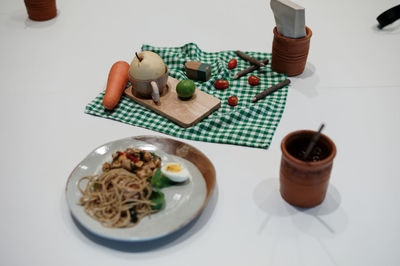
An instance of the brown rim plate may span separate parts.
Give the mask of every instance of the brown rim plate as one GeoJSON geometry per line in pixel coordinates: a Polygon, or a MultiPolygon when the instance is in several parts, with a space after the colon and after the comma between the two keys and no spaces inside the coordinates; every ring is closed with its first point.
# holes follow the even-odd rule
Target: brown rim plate
{"type": "Polygon", "coordinates": [[[160,238],[170,234],[180,229],[199,216],[208,203],[214,189],[216,180],[216,174],[214,166],[211,162],[204,154],[194,147],[188,144],[169,138],[157,136],[137,136],[128,138],[116,140],[99,146],[87,155],[75,168],[69,176],[66,187],[66,196],[68,205],[72,214],[79,223],[86,229],[96,235],[109,239],[121,241],[135,242],[152,240],[160,238]],[[104,227],[97,221],[88,216],[84,211],[82,206],[77,204],[81,195],[77,185],[78,180],[83,176],[101,173],[101,168],[103,163],[111,160],[111,154],[118,150],[123,150],[129,147],[145,149],[154,152],[161,157],[163,162],[173,161],[177,161],[185,165],[188,169],[191,175],[190,181],[182,185],[169,187],[162,190],[164,192],[166,201],[165,208],[159,212],[147,217],[143,218],[138,225],[130,228],[108,228],[104,227]]]}

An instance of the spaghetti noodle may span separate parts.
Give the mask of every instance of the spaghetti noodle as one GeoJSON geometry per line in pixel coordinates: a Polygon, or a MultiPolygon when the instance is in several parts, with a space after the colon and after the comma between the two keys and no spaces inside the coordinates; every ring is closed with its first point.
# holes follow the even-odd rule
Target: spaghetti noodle
{"type": "MultiPolygon", "coordinates": [[[[150,158],[140,162],[136,159],[132,164],[140,165],[140,167],[136,167],[134,171],[130,171],[123,167],[110,167],[109,163],[105,166],[106,170],[102,174],[93,176],[84,176],[78,182],[78,188],[82,194],[79,204],[83,206],[86,213],[93,218],[100,222],[103,226],[112,228],[131,227],[135,225],[145,216],[155,212],[152,208],[153,203],[151,202],[150,197],[152,193],[152,189],[148,176],[143,176],[142,168],[151,165],[148,171],[151,175],[153,171],[160,164],[158,157],[153,162],[153,157],[146,157],[150,158]],[[82,189],[82,181],[87,181],[86,186],[82,189]]],[[[118,152],[113,158],[113,163],[118,161],[118,159],[125,159],[131,156],[124,153],[118,152]]]]}

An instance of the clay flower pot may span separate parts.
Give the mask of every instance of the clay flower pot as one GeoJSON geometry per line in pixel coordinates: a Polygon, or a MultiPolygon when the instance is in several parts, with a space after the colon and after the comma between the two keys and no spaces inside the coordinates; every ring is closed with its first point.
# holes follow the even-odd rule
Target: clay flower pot
{"type": "Polygon", "coordinates": [[[304,208],[313,207],[322,203],[325,197],[329,182],[333,161],[336,154],[336,147],[333,141],[322,133],[310,156],[308,161],[303,161],[302,157],[312,137],[317,132],[308,130],[301,130],[290,133],[282,140],[281,145],[282,154],[280,170],[280,193],[284,200],[293,205],[304,208]]]}
{"type": "Polygon", "coordinates": [[[282,35],[278,33],[276,26],[273,31],[274,35],[273,43],[272,48],[272,54],[271,67],[273,71],[286,74],[288,76],[295,76],[301,74],[304,70],[306,63],[308,55],[310,43],[310,39],[312,35],[312,31],[306,26],[306,36],[302,38],[289,38],[282,35]]]}
{"type": "Polygon", "coordinates": [[[54,18],[57,14],[56,1],[54,0],[24,0],[28,15],[31,20],[39,21],[43,21],[48,20],[54,18]]]}

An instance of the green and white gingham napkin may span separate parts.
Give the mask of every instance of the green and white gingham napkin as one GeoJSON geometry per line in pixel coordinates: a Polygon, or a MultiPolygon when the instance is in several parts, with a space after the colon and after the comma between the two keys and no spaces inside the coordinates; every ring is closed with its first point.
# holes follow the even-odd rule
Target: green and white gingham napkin
{"type": "MultiPolygon", "coordinates": [[[[258,93],[275,84],[284,80],[286,76],[272,71],[269,64],[237,80],[232,79],[235,73],[248,67],[249,63],[238,57],[234,51],[204,52],[194,43],[189,43],[181,47],[157,47],[146,45],[141,46],[143,51],[152,51],[160,55],[169,69],[169,75],[179,80],[186,79],[184,63],[188,61],[198,61],[210,64],[212,68],[212,78],[206,82],[195,82],[197,88],[221,100],[221,107],[203,120],[190,128],[183,128],[164,117],[138,104],[126,97],[122,97],[120,102],[113,111],[108,111],[103,108],[102,103],[104,92],[100,93],[95,99],[86,106],[85,113],[115,120],[129,124],[153,130],[177,137],[192,140],[240,145],[261,148],[268,148],[284,110],[288,91],[287,87],[280,89],[269,96],[254,103],[251,102],[251,98],[258,93]],[[217,79],[225,79],[229,81],[230,87],[223,91],[215,89],[213,85],[217,79]],[[260,78],[260,84],[254,87],[249,85],[247,79],[251,75],[255,75],[260,78]],[[235,94],[239,100],[238,105],[234,107],[228,106],[227,98],[235,94]],[[227,62],[233,58],[237,58],[238,66],[232,70],[227,69],[227,62]]],[[[271,54],[258,52],[244,52],[260,61],[266,58],[271,59],[271,54]]]]}

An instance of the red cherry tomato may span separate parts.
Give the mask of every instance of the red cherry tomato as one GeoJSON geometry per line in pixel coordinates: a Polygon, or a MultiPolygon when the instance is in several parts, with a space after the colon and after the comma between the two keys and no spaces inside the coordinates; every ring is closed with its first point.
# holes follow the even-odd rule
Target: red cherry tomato
{"type": "Polygon", "coordinates": [[[251,75],[253,76],[251,76],[248,78],[248,82],[251,86],[255,86],[259,84],[259,78],[255,76],[251,75]]]}
{"type": "Polygon", "coordinates": [[[214,84],[215,88],[221,90],[227,89],[229,86],[229,82],[227,80],[219,79],[220,80],[216,80],[214,84]]]}
{"type": "Polygon", "coordinates": [[[231,106],[236,106],[238,103],[238,98],[235,96],[230,96],[228,99],[228,104],[231,106]]]}
{"type": "Polygon", "coordinates": [[[231,59],[230,61],[229,59],[228,65],[228,69],[233,69],[237,67],[237,60],[235,59],[231,59]]]}

